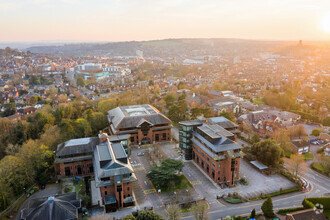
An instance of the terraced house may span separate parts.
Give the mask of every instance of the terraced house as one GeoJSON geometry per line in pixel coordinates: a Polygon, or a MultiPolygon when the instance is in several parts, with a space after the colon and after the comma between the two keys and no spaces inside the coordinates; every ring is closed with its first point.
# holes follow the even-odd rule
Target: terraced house
{"type": "Polygon", "coordinates": [[[113,135],[117,135],[130,134],[130,140],[132,145],[137,145],[150,144],[160,142],[169,141],[171,138],[171,120],[164,115],[151,105],[146,104],[144,105],[121,106],[111,110],[108,113],[108,120],[110,124],[110,133],[113,135]]]}
{"type": "Polygon", "coordinates": [[[240,151],[242,147],[235,142],[234,135],[217,125],[207,125],[197,121],[193,121],[189,122],[180,122],[181,127],[180,134],[180,146],[185,152],[186,159],[192,159],[212,180],[220,185],[226,185],[231,186],[235,184],[235,181],[239,179],[239,172],[241,153],[240,151]]]}

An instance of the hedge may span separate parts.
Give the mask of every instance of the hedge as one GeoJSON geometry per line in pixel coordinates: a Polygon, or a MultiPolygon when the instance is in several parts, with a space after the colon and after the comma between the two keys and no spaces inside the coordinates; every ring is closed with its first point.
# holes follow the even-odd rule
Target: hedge
{"type": "Polygon", "coordinates": [[[279,191],[267,194],[266,194],[256,197],[249,199],[247,200],[250,201],[261,199],[264,199],[270,197],[272,197],[285,194],[294,192],[299,191],[302,189],[300,186],[296,186],[298,187],[291,188],[284,190],[279,191]]]}
{"type": "Polygon", "coordinates": [[[315,204],[321,204],[323,205],[323,209],[326,210],[330,210],[330,197],[314,197],[310,198],[306,198],[305,200],[308,201],[313,204],[313,208],[315,204]]]}
{"type": "Polygon", "coordinates": [[[292,208],[284,209],[280,209],[278,212],[278,214],[283,215],[287,215],[285,214],[289,213],[293,212],[298,211],[306,209],[303,207],[294,207],[292,208]]]}

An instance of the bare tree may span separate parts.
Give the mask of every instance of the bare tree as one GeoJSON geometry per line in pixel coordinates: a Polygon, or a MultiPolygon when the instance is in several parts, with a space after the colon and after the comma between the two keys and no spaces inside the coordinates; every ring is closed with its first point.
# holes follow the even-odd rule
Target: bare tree
{"type": "Polygon", "coordinates": [[[166,214],[169,220],[176,220],[180,219],[181,215],[181,210],[179,206],[175,205],[168,205],[166,209],[166,214]]]}
{"type": "Polygon", "coordinates": [[[295,154],[291,155],[290,159],[286,159],[285,161],[287,166],[287,168],[296,178],[299,175],[304,175],[305,172],[307,167],[306,163],[305,163],[303,155],[299,154],[295,154]]]}
{"type": "Polygon", "coordinates": [[[191,209],[194,214],[196,220],[207,220],[208,218],[208,211],[207,204],[203,203],[197,203],[197,204],[191,207],[191,209]]]}

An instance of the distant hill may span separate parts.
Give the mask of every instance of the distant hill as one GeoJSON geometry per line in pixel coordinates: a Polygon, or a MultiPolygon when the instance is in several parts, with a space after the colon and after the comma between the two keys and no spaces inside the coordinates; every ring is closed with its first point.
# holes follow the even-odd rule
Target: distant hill
{"type": "Polygon", "coordinates": [[[247,54],[268,51],[283,44],[283,42],[277,41],[262,41],[254,40],[232,39],[166,39],[164,40],[140,41],[119,42],[103,43],[80,43],[59,45],[41,46],[33,46],[26,49],[34,53],[56,54],[73,55],[78,55],[82,56],[87,55],[118,56],[136,56],[136,50],[142,50],[145,57],[169,57],[167,56],[176,57],[180,57],[188,55],[221,55],[226,54],[226,55],[242,53],[247,54]]]}

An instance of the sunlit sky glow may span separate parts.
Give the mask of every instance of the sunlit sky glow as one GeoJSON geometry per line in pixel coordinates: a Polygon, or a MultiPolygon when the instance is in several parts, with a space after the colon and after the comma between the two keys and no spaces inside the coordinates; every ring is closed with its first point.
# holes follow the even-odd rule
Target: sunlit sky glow
{"type": "Polygon", "coordinates": [[[287,40],[330,40],[330,31],[324,30],[324,17],[330,17],[330,0],[0,0],[0,41],[38,41],[42,40],[51,41],[111,41],[144,40],[172,38],[233,38],[287,40]]]}

